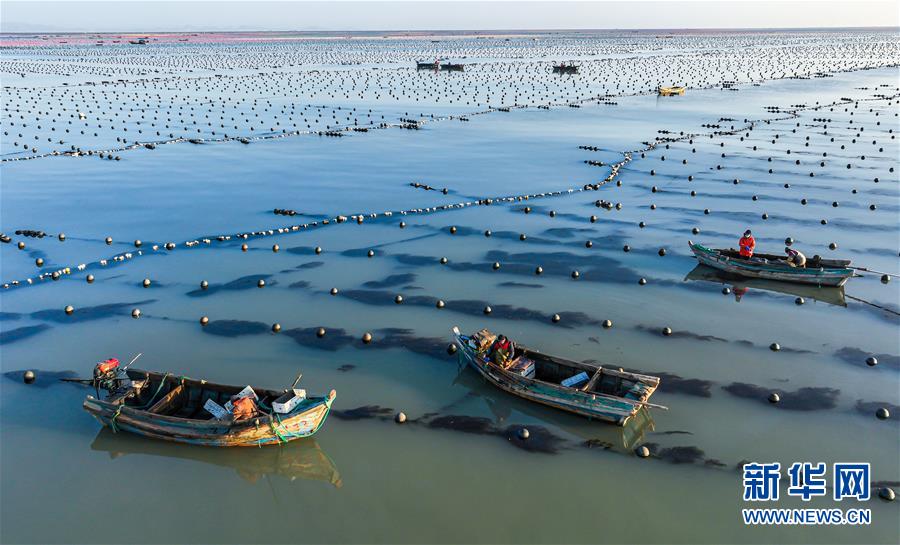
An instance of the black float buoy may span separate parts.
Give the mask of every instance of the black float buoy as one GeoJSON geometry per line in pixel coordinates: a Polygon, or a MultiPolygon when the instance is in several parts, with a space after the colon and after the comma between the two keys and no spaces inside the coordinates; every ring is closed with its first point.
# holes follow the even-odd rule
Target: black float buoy
{"type": "Polygon", "coordinates": [[[394,299],[395,304],[400,304],[403,302],[403,298],[402,295],[397,295],[394,299]]]}
{"type": "Polygon", "coordinates": [[[492,266],[493,271],[494,270],[496,270],[500,269],[501,266],[499,262],[494,262],[492,266]]]}
{"type": "Polygon", "coordinates": [[[890,281],[890,275],[886,274],[885,274],[881,276],[881,283],[886,284],[888,284],[890,281]]]}
{"type": "Polygon", "coordinates": [[[322,248],[318,246],[317,246],[314,251],[316,252],[314,253],[318,255],[322,253],[322,248]]]}
{"type": "Polygon", "coordinates": [[[647,280],[643,277],[639,279],[638,283],[642,286],[647,284],[647,280]]]}
{"type": "Polygon", "coordinates": [[[726,286],[722,288],[722,293],[725,295],[729,295],[731,292],[731,288],[726,286]]]}
{"type": "Polygon", "coordinates": [[[279,245],[278,244],[274,244],[272,247],[272,249],[273,253],[277,253],[280,249],[279,245]]]}
{"type": "Polygon", "coordinates": [[[325,336],[326,332],[325,328],[323,327],[319,327],[316,332],[316,336],[319,338],[323,338],[325,336]]]}
{"type": "Polygon", "coordinates": [[[561,319],[562,318],[558,315],[560,314],[555,314],[551,317],[551,321],[554,323],[558,323],[561,319]]]}
{"type": "Polygon", "coordinates": [[[879,407],[881,408],[878,408],[875,414],[878,419],[883,420],[890,418],[890,413],[888,409],[884,407],[879,407]]]}
{"type": "Polygon", "coordinates": [[[486,316],[487,315],[491,314],[492,310],[490,306],[485,306],[483,310],[483,312],[486,316]]]}
{"type": "Polygon", "coordinates": [[[438,300],[436,303],[436,308],[441,309],[445,307],[445,302],[442,300],[438,300]]]}
{"type": "Polygon", "coordinates": [[[896,495],[893,489],[889,487],[880,487],[878,494],[880,498],[886,501],[895,501],[896,495]]]}
{"type": "Polygon", "coordinates": [[[662,334],[665,336],[671,336],[672,334],[672,329],[669,327],[664,327],[662,331],[662,334]]]}
{"type": "Polygon", "coordinates": [[[450,343],[447,347],[446,352],[447,350],[448,355],[452,355],[456,354],[458,349],[455,343],[450,343]]]}
{"type": "Polygon", "coordinates": [[[642,445],[635,450],[635,453],[638,457],[643,458],[647,458],[651,455],[649,448],[646,446],[642,445]]]}
{"type": "Polygon", "coordinates": [[[274,323],[271,328],[271,329],[273,333],[277,333],[281,331],[281,325],[278,323],[274,323]]]}
{"type": "Polygon", "coordinates": [[[137,309],[137,308],[132,311],[131,316],[135,319],[136,319],[140,318],[141,314],[141,313],[140,309],[137,309]]]}
{"type": "Polygon", "coordinates": [[[30,370],[28,370],[24,372],[23,376],[23,380],[25,384],[31,384],[35,382],[36,378],[34,371],[30,370]]]}
{"type": "Polygon", "coordinates": [[[578,270],[574,270],[573,272],[572,270],[571,276],[573,279],[577,279],[580,277],[580,273],[578,270]]]}
{"type": "Polygon", "coordinates": [[[71,305],[67,305],[64,310],[65,312],[65,314],[69,315],[73,314],[74,310],[74,307],[71,305]]]}
{"type": "Polygon", "coordinates": [[[609,319],[605,319],[602,323],[602,327],[606,329],[608,329],[612,327],[613,326],[613,322],[609,319]]]}
{"type": "Polygon", "coordinates": [[[266,284],[264,279],[260,279],[257,284],[258,289],[259,288],[263,288],[266,284]]]}
{"type": "Polygon", "coordinates": [[[201,289],[204,290],[208,289],[209,286],[208,281],[204,280],[202,280],[200,284],[201,289]]]}
{"type": "Polygon", "coordinates": [[[95,278],[93,274],[88,274],[86,278],[87,283],[89,283],[89,284],[94,282],[95,278]]]}
{"type": "Polygon", "coordinates": [[[524,427],[518,429],[517,435],[520,440],[526,440],[530,437],[530,433],[528,429],[524,427]]]}
{"type": "Polygon", "coordinates": [[[804,298],[802,297],[797,297],[795,300],[795,304],[799,306],[804,304],[805,302],[804,298]]]}
{"type": "Polygon", "coordinates": [[[330,289],[330,294],[333,295],[333,296],[338,294],[338,289],[335,287],[334,287],[330,289]]]}
{"type": "Polygon", "coordinates": [[[249,248],[249,246],[245,243],[241,245],[241,249],[243,252],[247,252],[249,248]]]}
{"type": "Polygon", "coordinates": [[[486,237],[490,237],[492,234],[491,230],[489,229],[484,231],[484,236],[486,237]]]}
{"type": "Polygon", "coordinates": [[[439,261],[440,263],[440,264],[444,265],[448,263],[448,259],[445,257],[441,257],[439,261]]]}
{"type": "Polygon", "coordinates": [[[370,332],[366,332],[362,337],[362,341],[364,344],[368,344],[372,342],[373,337],[371,333],[370,332]]]}
{"type": "Polygon", "coordinates": [[[624,245],[623,247],[623,251],[627,253],[628,252],[630,252],[630,246],[628,245],[624,245]]]}
{"type": "Polygon", "coordinates": [[[535,275],[540,275],[543,273],[543,269],[541,266],[537,266],[535,270],[535,275]]]}
{"type": "Polygon", "coordinates": [[[38,258],[35,260],[36,266],[41,267],[43,266],[44,262],[45,261],[41,258],[38,258]]]}
{"type": "Polygon", "coordinates": [[[780,346],[777,342],[774,342],[770,344],[770,350],[775,351],[780,351],[781,347],[780,346]]]}
{"type": "Polygon", "coordinates": [[[666,254],[666,249],[664,248],[660,248],[658,251],[658,255],[661,257],[665,256],[666,254]]]}
{"type": "Polygon", "coordinates": [[[149,288],[151,286],[151,282],[149,278],[145,278],[142,282],[142,286],[145,288],[149,288]]]}
{"type": "Polygon", "coordinates": [[[779,402],[780,401],[780,397],[778,393],[772,392],[768,397],[768,401],[773,404],[775,404],[779,402]]]}
{"type": "Polygon", "coordinates": [[[143,244],[141,240],[140,241],[139,239],[134,241],[134,245],[136,248],[140,248],[142,245],[143,244]]]}
{"type": "Polygon", "coordinates": [[[202,316],[200,319],[200,325],[202,326],[206,326],[209,322],[209,318],[206,316],[202,316]]]}
{"type": "Polygon", "coordinates": [[[592,248],[593,244],[593,242],[589,240],[585,242],[585,247],[588,248],[592,248]]]}
{"type": "Polygon", "coordinates": [[[105,243],[108,245],[111,245],[113,241],[114,240],[110,237],[106,237],[105,239],[105,243]]]}
{"type": "Polygon", "coordinates": [[[66,235],[63,233],[59,233],[58,235],[58,239],[60,242],[64,242],[66,239],[66,235]]]}
{"type": "Polygon", "coordinates": [[[407,417],[405,413],[403,412],[399,412],[395,415],[394,419],[396,423],[401,424],[405,423],[407,421],[407,417]]]}
{"type": "Polygon", "coordinates": [[[877,365],[878,361],[876,357],[874,356],[870,356],[865,361],[868,366],[872,367],[877,365]]]}
{"type": "Polygon", "coordinates": [[[370,249],[367,253],[367,257],[371,258],[374,257],[375,253],[374,250],[370,249]]]}

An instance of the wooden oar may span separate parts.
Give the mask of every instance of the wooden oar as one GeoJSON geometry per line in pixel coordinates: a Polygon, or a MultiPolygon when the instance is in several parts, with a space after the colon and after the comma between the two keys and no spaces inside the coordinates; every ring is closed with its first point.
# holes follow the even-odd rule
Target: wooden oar
{"type": "Polygon", "coordinates": [[[888,273],[881,271],[874,270],[863,267],[859,267],[851,266],[849,268],[861,271],[869,272],[877,274],[880,274],[892,277],[896,277],[900,278],[900,274],[888,273]]]}

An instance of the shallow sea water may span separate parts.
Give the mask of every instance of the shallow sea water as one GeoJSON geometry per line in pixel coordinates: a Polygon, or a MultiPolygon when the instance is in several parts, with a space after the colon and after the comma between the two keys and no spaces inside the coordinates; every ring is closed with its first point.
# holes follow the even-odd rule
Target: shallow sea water
{"type": "MultiPolygon", "coordinates": [[[[742,282],[686,279],[696,265],[686,241],[733,247],[743,230],[752,227],[760,249],[779,254],[788,235],[808,256],[841,257],[878,271],[898,272],[898,79],[896,34],[676,36],[669,44],[654,35],[415,40],[160,43],[149,46],[5,45],[0,61],[4,82],[0,226],[14,241],[0,246],[0,348],[0,542],[172,542],[896,543],[900,537],[899,504],[870,500],[873,523],[864,527],[748,528],[741,523],[741,461],[871,462],[874,481],[897,489],[900,478],[900,293],[897,280],[883,285],[876,273],[849,280],[844,294],[795,292],[788,286],[752,286],[739,298],[742,282]],[[226,383],[285,388],[301,370],[308,392],[338,391],[334,412],[316,437],[276,448],[233,452],[165,444],[103,430],[80,408],[86,389],[56,381],[57,372],[87,377],[94,362],[113,356],[126,360],[141,352],[139,366],[226,383]],[[663,376],[653,409],[622,430],[536,406],[495,390],[444,352],[454,324],[467,331],[488,327],[544,352],[663,376]],[[264,135],[296,103],[345,124],[368,112],[391,127],[333,137],[303,134],[239,143],[203,127],[201,144],[182,142],[112,152],[122,160],[64,156],[12,160],[56,151],[120,149],[122,134],[89,115],[87,132],[52,141],[69,123],[35,120],[50,107],[82,112],[86,104],[109,116],[132,114],[127,140],[166,141],[136,135],[138,113],[184,121],[173,137],[197,138],[190,115],[237,118],[233,136],[249,136],[259,113],[264,135]],[[691,66],[686,96],[665,98],[634,88],[598,104],[594,97],[625,86],[691,66]],[[655,138],[697,135],[639,154],[597,192],[580,190],[609,176],[609,164],[655,138]],[[439,56],[471,63],[464,73],[415,72],[411,61],[439,56]],[[340,214],[367,218],[248,238],[246,253],[235,235],[321,221],[340,214]],[[548,193],[563,194],[421,213],[397,213],[482,199],[548,193]],[[706,82],[725,78],[744,61],[758,71],[729,90],[706,82]],[[580,76],[550,77],[550,61],[577,58],[583,66],[580,76]],[[832,76],[782,80],[778,61],[809,73],[833,72],[832,76]],[[553,97],[550,110],[523,99],[535,86],[553,97]],[[40,229],[53,236],[37,239],[13,235],[16,229],[40,229]],[[427,120],[417,131],[394,126],[420,114],[427,120]],[[437,88],[455,97],[453,105],[424,97],[437,88]],[[297,331],[321,326],[329,331],[321,342],[297,331]],[[632,449],[650,443],[655,456],[641,460],[632,449]],[[65,267],[74,269],[55,281],[37,276],[65,267]],[[529,442],[509,437],[521,425],[532,431],[529,442]],[[21,384],[24,369],[37,369],[37,384],[21,384]],[[746,120],[765,120],[735,134],[708,134],[743,127],[746,120]],[[623,204],[621,210],[597,208],[597,198],[623,204]],[[448,194],[411,187],[411,181],[448,189],[448,194]],[[396,426],[391,416],[402,409],[412,421],[396,426]],[[37,154],[19,147],[38,134],[37,154]],[[890,419],[875,419],[875,407],[890,407],[890,419]],[[275,207],[297,210],[298,216],[272,215],[275,207]],[[844,73],[834,57],[858,63],[844,73]],[[75,85],[123,78],[126,84],[75,85]],[[822,46],[844,53],[824,57],[822,46]],[[777,389],[781,404],[765,401],[777,389]],[[75,95],[94,92],[93,104],[75,95]],[[453,415],[450,427],[434,422],[453,415]]],[[[776,507],[835,507],[835,501],[782,499],[776,507]]]]}

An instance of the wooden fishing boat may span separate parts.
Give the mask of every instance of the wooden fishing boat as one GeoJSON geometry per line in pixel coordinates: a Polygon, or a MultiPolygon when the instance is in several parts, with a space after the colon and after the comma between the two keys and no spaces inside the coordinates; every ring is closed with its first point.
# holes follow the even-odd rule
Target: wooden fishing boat
{"type": "Polygon", "coordinates": [[[334,390],[322,397],[307,397],[286,414],[279,414],[272,409],[272,404],[289,390],[253,389],[257,397],[257,416],[235,421],[231,417],[217,418],[205,408],[209,399],[221,407],[246,387],[216,384],[184,377],[132,369],[128,369],[120,372],[105,384],[113,384],[106,399],[100,399],[98,387],[98,396],[88,395],[82,407],[104,425],[115,431],[125,431],[157,439],[208,446],[225,447],[238,446],[253,447],[280,444],[315,434],[324,424],[336,395],[334,390]]]}
{"type": "Polygon", "coordinates": [[[676,86],[662,87],[662,86],[658,88],[658,92],[659,96],[677,96],[684,95],[686,88],[682,86],[676,86]]]}
{"type": "Polygon", "coordinates": [[[754,254],[752,259],[745,259],[740,256],[738,251],[733,249],[711,249],[689,241],[689,247],[700,263],[729,273],[746,277],[814,285],[840,287],[855,274],[850,266],[851,260],[836,260],[822,259],[817,256],[807,260],[806,267],[793,267],[788,264],[785,256],[766,254],[754,254]]]}
{"type": "Polygon", "coordinates": [[[280,448],[252,449],[200,449],[184,444],[160,441],[148,441],[136,435],[115,433],[105,426],[98,433],[91,445],[91,450],[109,453],[110,460],[129,455],[140,455],[179,459],[233,469],[242,478],[249,482],[255,482],[268,476],[282,476],[292,480],[301,479],[327,482],[337,488],[342,486],[341,476],[333,461],[321,448],[313,438],[293,442],[280,448]]]}
{"type": "Polygon", "coordinates": [[[578,362],[544,354],[522,346],[516,346],[508,364],[502,367],[486,359],[487,351],[497,336],[486,329],[469,336],[462,335],[458,328],[453,327],[453,339],[461,358],[493,385],[512,394],[528,400],[573,413],[623,426],[643,407],[663,407],[646,402],[659,386],[660,378],[591,364],[578,362]]]}
{"type": "Polygon", "coordinates": [[[579,66],[571,64],[561,63],[563,64],[555,65],[553,67],[553,73],[566,74],[578,74],[579,66]]]}
{"type": "Polygon", "coordinates": [[[844,287],[820,286],[785,282],[755,278],[748,278],[728,273],[722,270],[716,269],[703,264],[699,264],[686,275],[684,281],[704,281],[730,285],[736,293],[748,289],[753,289],[783,294],[818,301],[837,306],[846,307],[844,287]]]}
{"type": "Polygon", "coordinates": [[[655,431],[655,422],[648,408],[644,405],[622,427],[600,426],[578,415],[563,411],[547,410],[545,406],[517,396],[513,396],[491,385],[486,385],[480,374],[465,365],[453,380],[453,384],[465,387],[469,392],[479,394],[499,427],[505,426],[512,416],[514,411],[545,423],[581,439],[585,444],[603,444],[606,448],[629,453],[637,446],[645,441],[646,435],[655,431]]]}

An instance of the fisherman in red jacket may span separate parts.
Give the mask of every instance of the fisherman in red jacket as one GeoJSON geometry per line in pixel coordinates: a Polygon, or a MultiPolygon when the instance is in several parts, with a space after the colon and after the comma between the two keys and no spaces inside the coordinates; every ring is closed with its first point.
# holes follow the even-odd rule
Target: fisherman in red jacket
{"type": "Polygon", "coordinates": [[[755,248],[755,240],[752,235],[749,229],[745,231],[743,237],[739,241],[739,252],[740,256],[746,259],[751,259],[755,248]]]}

